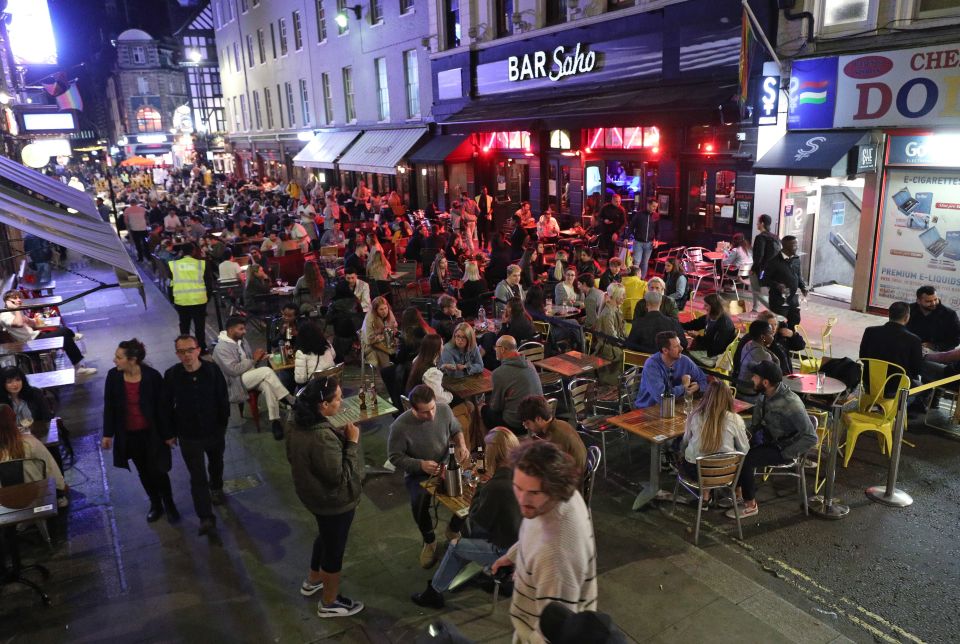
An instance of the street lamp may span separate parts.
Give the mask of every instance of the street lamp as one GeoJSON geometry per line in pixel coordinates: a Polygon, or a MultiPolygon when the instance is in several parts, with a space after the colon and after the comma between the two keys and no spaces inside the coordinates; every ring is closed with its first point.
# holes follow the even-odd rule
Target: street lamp
{"type": "Polygon", "coordinates": [[[346,29],[348,25],[348,16],[346,12],[348,10],[352,11],[358,21],[361,20],[361,13],[362,7],[358,4],[351,6],[345,7],[343,11],[339,12],[335,17],[335,21],[340,29],[346,29]]]}
{"type": "Polygon", "coordinates": [[[188,52],[188,57],[193,63],[198,63],[202,60],[203,56],[200,50],[195,48],[191,48],[188,52]]]}

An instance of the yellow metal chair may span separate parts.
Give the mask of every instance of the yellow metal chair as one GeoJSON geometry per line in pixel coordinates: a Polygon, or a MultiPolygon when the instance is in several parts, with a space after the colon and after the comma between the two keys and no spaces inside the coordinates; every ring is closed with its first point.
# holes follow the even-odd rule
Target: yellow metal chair
{"type": "Polygon", "coordinates": [[[823,358],[832,358],[832,329],[838,321],[838,317],[829,317],[821,333],[820,342],[812,341],[809,335],[801,325],[797,325],[797,329],[805,341],[806,345],[804,349],[800,351],[800,373],[815,373],[819,371],[823,358]]]}
{"type": "Polygon", "coordinates": [[[845,441],[843,466],[847,467],[860,434],[867,432],[875,432],[880,434],[882,439],[881,446],[882,453],[891,454],[893,426],[897,411],[896,398],[885,398],[885,388],[891,383],[899,388],[909,388],[910,383],[903,368],[895,364],[880,360],[863,358],[859,361],[862,365],[861,392],[857,411],[845,412],[842,417],[847,428],[845,441]]]}

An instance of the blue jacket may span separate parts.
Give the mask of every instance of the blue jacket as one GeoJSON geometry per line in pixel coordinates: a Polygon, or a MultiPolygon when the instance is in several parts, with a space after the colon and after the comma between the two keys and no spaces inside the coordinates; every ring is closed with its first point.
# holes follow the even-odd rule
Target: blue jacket
{"type": "Polygon", "coordinates": [[[685,355],[681,355],[680,359],[674,364],[671,371],[663,362],[662,353],[658,352],[645,362],[643,369],[639,391],[635,404],[635,408],[644,408],[659,404],[661,395],[666,390],[666,384],[669,380],[673,395],[680,399],[685,393],[685,389],[681,381],[683,375],[690,375],[692,382],[696,382],[702,391],[706,390],[707,384],[705,375],[693,361],[685,355]]]}
{"type": "Polygon", "coordinates": [[[482,373],[484,368],[482,358],[478,347],[471,352],[467,351],[460,351],[455,345],[453,339],[443,346],[440,359],[440,364],[462,364],[467,366],[466,370],[462,372],[450,372],[454,375],[460,377],[482,373]]]}

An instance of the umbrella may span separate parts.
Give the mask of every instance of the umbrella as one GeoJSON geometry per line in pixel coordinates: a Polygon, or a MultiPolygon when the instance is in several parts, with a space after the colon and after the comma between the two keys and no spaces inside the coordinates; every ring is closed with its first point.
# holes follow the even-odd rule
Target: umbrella
{"type": "Polygon", "coordinates": [[[151,166],[155,165],[155,161],[141,156],[134,156],[124,160],[119,164],[122,166],[151,166]]]}

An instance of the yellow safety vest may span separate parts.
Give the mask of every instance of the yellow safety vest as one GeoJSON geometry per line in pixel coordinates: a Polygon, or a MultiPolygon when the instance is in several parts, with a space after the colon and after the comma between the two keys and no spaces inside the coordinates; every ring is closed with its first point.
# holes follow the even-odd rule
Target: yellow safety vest
{"type": "Polygon", "coordinates": [[[187,306],[207,303],[207,294],[204,280],[205,262],[191,257],[186,257],[169,264],[172,276],[172,288],[175,305],[187,306]]]}

